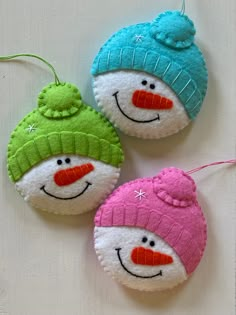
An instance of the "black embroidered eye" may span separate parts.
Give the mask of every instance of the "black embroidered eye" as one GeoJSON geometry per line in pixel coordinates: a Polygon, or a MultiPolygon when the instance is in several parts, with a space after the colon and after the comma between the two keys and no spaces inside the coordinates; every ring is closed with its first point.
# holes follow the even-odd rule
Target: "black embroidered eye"
{"type": "Polygon", "coordinates": [[[57,160],[57,164],[60,165],[63,163],[62,160],[58,159],[60,160],[57,160]]]}
{"type": "Polygon", "coordinates": [[[150,84],[150,88],[153,89],[155,89],[155,85],[154,84],[150,84]]]}
{"type": "Polygon", "coordinates": [[[68,165],[71,161],[70,158],[66,158],[65,161],[68,165]]]}
{"type": "Polygon", "coordinates": [[[145,80],[143,80],[142,83],[142,85],[146,86],[148,82],[145,80]]]}
{"type": "Polygon", "coordinates": [[[145,243],[148,241],[147,237],[143,237],[142,242],[145,243]]]}
{"type": "Polygon", "coordinates": [[[155,242],[154,241],[150,241],[150,246],[153,247],[155,246],[155,242]]]}

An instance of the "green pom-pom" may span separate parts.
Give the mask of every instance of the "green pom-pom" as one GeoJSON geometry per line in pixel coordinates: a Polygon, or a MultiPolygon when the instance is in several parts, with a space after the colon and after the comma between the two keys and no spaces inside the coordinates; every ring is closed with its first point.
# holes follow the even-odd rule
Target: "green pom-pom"
{"type": "Polygon", "coordinates": [[[38,97],[38,108],[41,114],[45,116],[45,117],[58,119],[71,116],[75,114],[80,108],[82,103],[81,96],[77,87],[69,83],[55,84],[57,83],[51,83],[46,87],[42,90],[38,97]]]}
{"type": "Polygon", "coordinates": [[[185,15],[178,11],[166,11],[158,16],[154,21],[151,26],[151,30],[150,31],[152,36],[157,40],[167,46],[178,49],[182,49],[190,47],[194,41],[194,36],[196,32],[193,22],[185,15]]]}

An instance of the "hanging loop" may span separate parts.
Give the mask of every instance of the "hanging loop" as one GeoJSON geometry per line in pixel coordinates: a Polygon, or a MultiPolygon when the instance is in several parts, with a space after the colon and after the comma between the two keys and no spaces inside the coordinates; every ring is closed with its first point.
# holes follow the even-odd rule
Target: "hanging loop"
{"type": "Polygon", "coordinates": [[[182,6],[181,11],[180,11],[183,16],[185,13],[185,0],[182,0],[182,6]]]}
{"type": "Polygon", "coordinates": [[[29,54],[21,53],[23,54],[19,54],[4,56],[0,56],[0,61],[6,61],[17,58],[22,57],[30,57],[35,58],[41,61],[49,67],[53,73],[54,77],[54,78],[56,85],[60,85],[61,83],[55,70],[53,66],[47,61],[41,57],[37,55],[33,54],[29,54]]]}
{"type": "Polygon", "coordinates": [[[189,175],[197,172],[203,169],[213,166],[225,164],[236,164],[236,160],[234,158],[233,160],[229,160],[225,161],[216,162],[204,165],[194,169],[187,172],[188,175],[189,173],[189,175]]]}

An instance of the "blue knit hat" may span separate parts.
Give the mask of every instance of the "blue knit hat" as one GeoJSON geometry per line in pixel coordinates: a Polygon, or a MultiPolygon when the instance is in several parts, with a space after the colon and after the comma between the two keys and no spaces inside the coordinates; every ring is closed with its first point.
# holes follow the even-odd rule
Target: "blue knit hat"
{"type": "Polygon", "coordinates": [[[161,13],[152,23],[143,23],[123,28],[111,37],[100,50],[94,61],[91,72],[95,76],[111,71],[124,70],[130,70],[143,71],[155,76],[164,81],[176,94],[184,106],[187,113],[190,119],[195,119],[199,112],[205,96],[207,88],[208,76],[204,58],[200,50],[194,43],[194,36],[196,32],[193,22],[185,15],[178,11],[168,11],[161,13]]]}

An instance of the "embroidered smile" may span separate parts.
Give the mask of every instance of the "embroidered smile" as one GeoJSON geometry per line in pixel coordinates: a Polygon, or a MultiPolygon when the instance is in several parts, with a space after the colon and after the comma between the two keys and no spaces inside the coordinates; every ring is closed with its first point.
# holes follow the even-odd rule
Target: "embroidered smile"
{"type": "MultiPolygon", "coordinates": [[[[132,98],[132,102],[134,106],[141,109],[152,110],[169,110],[173,108],[173,101],[165,97],[149,92],[142,90],[138,90],[136,91],[135,91],[132,98]]],[[[118,108],[123,115],[130,120],[139,123],[149,123],[158,120],[160,121],[160,117],[159,112],[155,118],[147,120],[138,120],[131,117],[125,113],[121,106],[119,102],[119,98],[118,97],[119,91],[118,91],[112,95],[114,96],[118,108]]]]}
{"type": "Polygon", "coordinates": [[[145,279],[154,278],[159,276],[163,276],[163,274],[162,270],[158,271],[160,272],[156,274],[151,276],[144,276],[138,275],[132,272],[125,266],[123,262],[120,254],[121,248],[116,248],[115,250],[117,251],[117,255],[120,263],[122,267],[126,272],[135,277],[145,279]]]}
{"type": "Polygon", "coordinates": [[[65,198],[57,196],[54,195],[50,193],[45,189],[45,185],[40,188],[45,194],[53,198],[61,200],[70,200],[75,199],[82,195],[86,192],[90,185],[91,186],[92,184],[90,182],[86,181],[86,186],[81,192],[74,196],[65,198]]]}
{"type": "Polygon", "coordinates": [[[161,115],[157,114],[157,117],[149,120],[137,120],[127,115],[122,109],[119,103],[118,97],[119,91],[118,91],[112,95],[114,96],[114,97],[116,101],[117,106],[120,111],[125,117],[134,122],[139,123],[149,123],[155,121],[160,120],[160,116],[161,115]]]}

